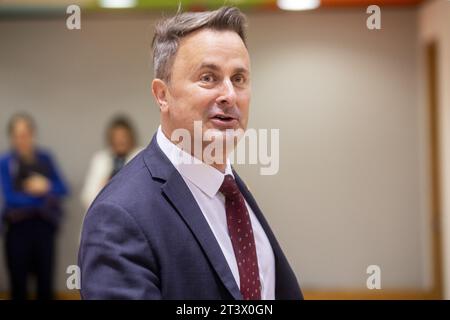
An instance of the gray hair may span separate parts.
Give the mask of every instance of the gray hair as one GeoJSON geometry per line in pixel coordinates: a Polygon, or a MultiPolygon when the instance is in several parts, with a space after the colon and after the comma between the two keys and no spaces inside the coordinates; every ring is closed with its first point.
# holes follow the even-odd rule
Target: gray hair
{"type": "Polygon", "coordinates": [[[195,31],[202,29],[208,29],[224,31],[233,31],[237,33],[246,45],[245,33],[246,21],[245,15],[236,7],[222,7],[214,11],[178,13],[174,16],[163,20],[157,23],[154,37],[152,42],[153,54],[154,76],[165,81],[170,81],[171,70],[173,65],[174,59],[178,49],[180,39],[195,31]]]}

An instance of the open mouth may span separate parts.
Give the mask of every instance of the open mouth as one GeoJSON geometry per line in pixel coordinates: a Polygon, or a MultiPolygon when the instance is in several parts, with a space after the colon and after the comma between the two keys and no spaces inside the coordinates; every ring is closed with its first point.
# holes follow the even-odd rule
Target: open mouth
{"type": "Polygon", "coordinates": [[[227,121],[231,121],[235,119],[235,118],[230,116],[224,115],[217,115],[212,118],[215,119],[216,119],[227,122],[227,121]]]}
{"type": "Polygon", "coordinates": [[[221,114],[217,114],[210,118],[215,127],[221,129],[228,129],[236,127],[236,126],[238,122],[236,118],[232,116],[221,114]]]}

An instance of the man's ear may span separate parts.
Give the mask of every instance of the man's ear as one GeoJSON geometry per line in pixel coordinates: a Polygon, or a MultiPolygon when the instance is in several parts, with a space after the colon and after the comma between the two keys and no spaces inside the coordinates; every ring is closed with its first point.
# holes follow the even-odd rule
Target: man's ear
{"type": "Polygon", "coordinates": [[[168,88],[166,84],[163,80],[159,79],[154,79],[151,86],[153,95],[160,108],[161,111],[166,111],[168,107],[167,95],[168,93],[168,88]]]}

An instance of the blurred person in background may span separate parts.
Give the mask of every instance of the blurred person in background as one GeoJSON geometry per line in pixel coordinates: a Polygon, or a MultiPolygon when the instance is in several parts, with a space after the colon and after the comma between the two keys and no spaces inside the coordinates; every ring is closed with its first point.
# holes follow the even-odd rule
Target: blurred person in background
{"type": "Polygon", "coordinates": [[[137,146],[137,141],[136,132],[131,122],[127,117],[121,115],[113,118],[106,130],[106,140],[108,147],[107,149],[98,151],[92,158],[81,194],[81,201],[87,210],[97,195],[101,190],[117,172],[137,154],[140,150],[137,146]]]}
{"type": "Polygon", "coordinates": [[[36,126],[31,116],[24,114],[16,114],[10,120],[8,126],[8,133],[11,145],[11,150],[0,157],[0,168],[1,184],[4,202],[1,219],[5,226],[5,253],[10,282],[11,299],[27,299],[27,279],[29,274],[35,274],[37,281],[37,299],[53,299],[53,281],[55,241],[56,232],[62,216],[61,199],[69,192],[59,173],[56,165],[49,152],[36,146],[35,138],[36,134],[36,126]]]}

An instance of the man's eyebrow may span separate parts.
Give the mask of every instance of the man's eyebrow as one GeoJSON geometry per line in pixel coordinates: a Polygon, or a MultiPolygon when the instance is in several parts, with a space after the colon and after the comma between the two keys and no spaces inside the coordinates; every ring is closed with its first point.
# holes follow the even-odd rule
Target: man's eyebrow
{"type": "Polygon", "coordinates": [[[211,69],[217,71],[220,69],[219,66],[213,63],[203,63],[199,66],[198,70],[205,69],[211,69]]]}
{"type": "Polygon", "coordinates": [[[247,68],[243,67],[239,67],[234,70],[236,74],[237,73],[241,73],[248,74],[249,72],[249,70],[247,68]]]}
{"type": "MultiPolygon", "coordinates": [[[[203,63],[199,66],[198,70],[206,69],[210,69],[215,71],[219,71],[220,69],[221,68],[217,65],[213,63],[203,63]]],[[[234,69],[235,74],[236,73],[243,73],[248,74],[249,72],[247,68],[243,67],[238,67],[234,69]]]]}

